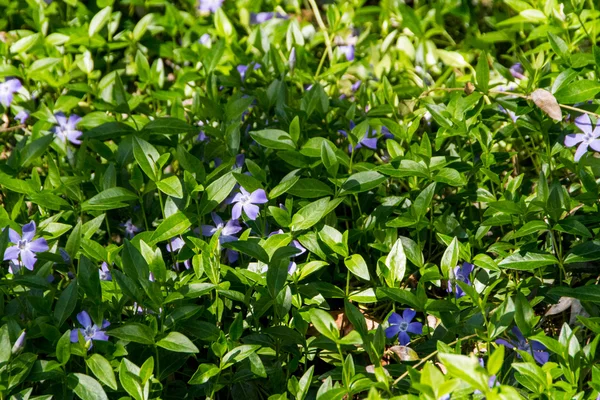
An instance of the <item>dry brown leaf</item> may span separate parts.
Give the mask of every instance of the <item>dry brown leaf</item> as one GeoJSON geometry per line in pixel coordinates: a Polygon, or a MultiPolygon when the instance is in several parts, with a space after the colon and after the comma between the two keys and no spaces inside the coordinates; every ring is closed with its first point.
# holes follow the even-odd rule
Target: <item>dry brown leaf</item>
{"type": "Polygon", "coordinates": [[[546,311],[545,316],[555,315],[561,313],[571,307],[573,300],[573,298],[565,297],[561,297],[558,303],[553,305],[546,311]]]}
{"type": "Polygon", "coordinates": [[[531,95],[533,102],[543,111],[549,116],[556,121],[562,120],[562,113],[557,101],[555,97],[551,93],[546,90],[542,89],[536,89],[531,95]]]}

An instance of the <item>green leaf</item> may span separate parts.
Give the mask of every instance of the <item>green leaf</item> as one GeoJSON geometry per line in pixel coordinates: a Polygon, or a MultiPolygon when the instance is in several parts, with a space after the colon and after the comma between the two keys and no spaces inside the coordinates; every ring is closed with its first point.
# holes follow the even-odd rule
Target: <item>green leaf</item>
{"type": "Polygon", "coordinates": [[[324,216],[326,211],[328,211],[329,199],[328,197],[326,198],[322,198],[303,207],[292,217],[292,223],[291,225],[292,231],[297,231],[307,229],[318,223],[324,216]]]}
{"type": "Polygon", "coordinates": [[[297,180],[293,186],[286,191],[295,196],[302,198],[316,198],[333,195],[333,189],[329,186],[320,180],[311,178],[306,178],[297,180]]]}
{"type": "Polygon", "coordinates": [[[426,213],[431,204],[433,197],[435,193],[436,183],[432,183],[422,190],[413,203],[412,208],[416,220],[420,220],[426,213]]]}
{"type": "Polygon", "coordinates": [[[113,369],[108,360],[99,354],[95,353],[85,360],[86,364],[89,368],[100,381],[114,390],[118,390],[116,379],[113,369]]]}
{"type": "Polygon", "coordinates": [[[267,148],[273,149],[284,150],[295,150],[295,144],[291,136],[287,133],[281,130],[273,129],[265,129],[267,130],[255,131],[251,131],[250,135],[258,144],[267,148]]]}
{"type": "Polygon", "coordinates": [[[386,258],[385,264],[388,269],[388,273],[386,275],[386,279],[388,286],[393,287],[398,285],[403,280],[406,270],[406,265],[407,259],[404,250],[403,244],[401,239],[397,239],[386,258]]]}
{"type": "Polygon", "coordinates": [[[176,332],[170,332],[167,336],[162,339],[158,341],[157,346],[161,347],[174,352],[189,353],[196,353],[200,350],[195,346],[191,340],[184,335],[180,333],[176,332]]]}
{"type": "Polygon", "coordinates": [[[171,117],[165,117],[163,118],[158,118],[151,121],[142,128],[141,133],[147,135],[151,134],[170,135],[185,133],[196,133],[200,130],[197,126],[193,126],[180,119],[171,117]]]}
{"type": "Polygon", "coordinates": [[[113,140],[123,136],[127,136],[136,132],[136,130],[130,126],[124,123],[120,122],[109,122],[95,127],[83,133],[83,138],[93,139],[102,140],[100,141],[109,140],[113,140]]]}
{"type": "Polygon", "coordinates": [[[56,347],[56,357],[61,365],[65,365],[69,361],[71,354],[71,346],[70,335],[71,331],[67,330],[61,337],[58,341],[56,347]]]}
{"type": "Polygon", "coordinates": [[[91,210],[102,211],[129,206],[125,203],[122,202],[137,200],[138,196],[126,189],[121,187],[112,187],[114,188],[107,189],[94,196],[81,204],[82,210],[87,211],[91,210]]]}
{"type": "Polygon", "coordinates": [[[191,385],[201,385],[209,381],[209,379],[219,374],[221,370],[219,367],[213,364],[201,364],[188,382],[191,385]]]}
{"type": "Polygon", "coordinates": [[[323,310],[314,308],[310,310],[310,318],[311,322],[320,334],[337,343],[340,337],[340,334],[337,326],[332,316],[327,312],[323,310]]]}
{"type": "Polygon", "coordinates": [[[528,271],[550,265],[558,264],[558,260],[553,256],[549,254],[527,252],[524,256],[520,252],[516,252],[500,262],[498,266],[504,269],[513,269],[517,270],[528,271]]]}
{"type": "Polygon", "coordinates": [[[478,87],[484,92],[487,92],[489,88],[489,69],[488,58],[487,53],[484,52],[479,55],[478,62],[476,68],[476,75],[478,87]]]}
{"type": "Polygon", "coordinates": [[[565,258],[565,264],[569,264],[581,262],[588,262],[593,261],[600,260],[600,240],[594,240],[583,243],[576,246],[571,249],[565,258]]]}
{"type": "Polygon", "coordinates": [[[68,376],[69,387],[72,387],[76,395],[83,400],[108,400],[108,398],[100,383],[93,378],[87,375],[79,373],[73,373],[68,376]]]}
{"type": "Polygon", "coordinates": [[[548,230],[548,227],[546,223],[540,220],[537,220],[528,222],[524,225],[514,234],[513,238],[517,238],[534,234],[536,235],[536,237],[548,230]]]}
{"type": "Polygon", "coordinates": [[[221,361],[221,370],[227,369],[229,367],[237,363],[242,361],[247,358],[252,354],[256,352],[261,346],[259,345],[241,345],[226,353],[223,357],[221,361]]]}
{"type": "Polygon", "coordinates": [[[171,177],[165,178],[158,182],[156,182],[156,187],[164,193],[175,198],[183,198],[183,191],[181,183],[177,176],[169,176],[171,177]]]}
{"type": "Polygon", "coordinates": [[[210,212],[226,199],[232,191],[236,184],[235,178],[231,173],[227,173],[210,184],[205,190],[199,207],[200,209],[199,213],[202,215],[210,212]]]}
{"type": "Polygon", "coordinates": [[[243,253],[260,261],[264,263],[269,263],[269,256],[265,250],[258,244],[258,241],[252,240],[238,240],[230,242],[223,243],[223,247],[235,250],[243,253]]]}
{"type": "Polygon", "coordinates": [[[345,258],[344,263],[350,272],[354,275],[364,280],[369,281],[370,279],[369,271],[366,263],[363,258],[360,254],[355,254],[345,258]]]}
{"type": "Polygon", "coordinates": [[[558,55],[564,60],[568,62],[570,58],[569,53],[569,49],[567,43],[563,39],[556,35],[551,32],[548,32],[547,35],[551,46],[554,51],[558,55]]]}
{"type": "Polygon", "coordinates": [[[445,251],[442,257],[441,263],[441,267],[444,277],[449,277],[449,271],[456,267],[458,262],[459,256],[459,243],[457,237],[454,237],[452,241],[445,251]]]}
{"type": "Polygon", "coordinates": [[[589,80],[578,80],[562,88],[557,92],[555,94],[557,101],[562,104],[573,104],[582,102],[586,102],[594,98],[596,94],[600,92],[600,82],[589,80]]]}
{"type": "Polygon", "coordinates": [[[549,294],[559,297],[566,297],[575,298],[581,301],[585,301],[589,302],[598,303],[600,302],[600,286],[594,285],[587,285],[573,288],[564,286],[551,288],[549,294]]]}
{"type": "Polygon", "coordinates": [[[156,149],[151,144],[136,136],[133,137],[133,152],[135,159],[140,167],[149,178],[153,181],[158,181],[159,172],[157,164],[160,157],[160,155],[156,149]]]}
{"type": "Polygon", "coordinates": [[[169,240],[186,232],[192,223],[188,217],[183,212],[179,211],[163,220],[154,232],[150,241],[148,244],[153,245],[162,241],[169,240]]]}
{"type": "Polygon", "coordinates": [[[386,177],[375,171],[371,170],[372,171],[365,171],[356,173],[350,176],[342,185],[341,189],[340,194],[351,194],[363,192],[368,191],[377,187],[381,185],[386,179],[386,177]]]}
{"type": "Polygon", "coordinates": [[[48,134],[37,139],[31,142],[24,147],[20,154],[21,160],[21,167],[26,167],[34,160],[39,159],[44,152],[49,148],[55,137],[53,134],[48,134]]]}
{"type": "Polygon", "coordinates": [[[88,29],[88,33],[89,37],[93,36],[101,30],[108,22],[110,18],[111,13],[112,9],[109,5],[101,10],[96,14],[94,16],[91,21],[88,29]]]}
{"type": "Polygon", "coordinates": [[[139,323],[128,323],[124,325],[107,331],[107,334],[116,338],[132,342],[149,345],[154,345],[154,334],[151,329],[147,326],[139,323]]]}
{"type": "Polygon", "coordinates": [[[60,327],[73,312],[76,306],[78,298],[78,289],[77,280],[73,280],[61,294],[56,304],[54,312],[54,317],[57,323],[57,326],[60,327]]]}
{"type": "Polygon", "coordinates": [[[424,305],[420,304],[415,294],[412,293],[408,290],[398,288],[394,288],[378,287],[376,291],[378,298],[381,296],[387,297],[398,303],[407,305],[412,308],[416,310],[422,310],[424,305]]]}

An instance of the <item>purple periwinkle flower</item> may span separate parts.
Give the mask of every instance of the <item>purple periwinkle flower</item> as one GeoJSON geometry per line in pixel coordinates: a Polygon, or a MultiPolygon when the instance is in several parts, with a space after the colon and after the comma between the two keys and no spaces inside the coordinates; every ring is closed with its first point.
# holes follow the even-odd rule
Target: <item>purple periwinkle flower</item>
{"type": "Polygon", "coordinates": [[[219,243],[224,243],[234,241],[238,239],[234,235],[242,230],[242,228],[237,220],[233,219],[226,222],[225,224],[220,216],[213,212],[211,215],[213,221],[215,225],[202,225],[201,228],[202,235],[208,237],[212,236],[219,230],[221,230],[219,238],[219,243]]]}
{"type": "Polygon", "coordinates": [[[9,237],[11,242],[16,244],[6,249],[4,255],[4,260],[16,260],[20,258],[20,260],[27,269],[33,270],[35,264],[37,259],[35,253],[47,251],[49,249],[47,241],[43,238],[39,238],[33,241],[36,231],[36,225],[34,221],[33,221],[23,226],[22,233],[22,237],[15,231],[9,228],[9,237]]]}
{"type": "Polygon", "coordinates": [[[0,103],[6,108],[10,106],[13,100],[14,94],[15,93],[22,88],[22,83],[17,79],[8,79],[4,82],[0,84],[0,103]]]}
{"type": "MultiPolygon", "coordinates": [[[[376,135],[376,131],[373,129],[368,129],[366,133],[364,134],[363,138],[359,140],[358,144],[353,148],[351,144],[348,145],[348,151],[351,152],[358,149],[362,147],[366,147],[373,150],[377,150],[377,145],[378,139],[376,135]]],[[[343,135],[343,136],[348,137],[348,132],[344,130],[340,130],[337,132],[343,135]]],[[[355,125],[353,121],[350,121],[350,130],[354,129],[355,125]]]]}
{"type": "Polygon", "coordinates": [[[107,281],[112,281],[112,275],[109,268],[107,263],[103,262],[100,269],[99,270],[99,276],[100,280],[107,281]]]}
{"type": "Polygon", "coordinates": [[[253,25],[261,24],[274,18],[284,19],[288,19],[288,16],[284,14],[273,12],[261,12],[257,13],[251,13],[250,18],[250,24],[253,25]]]}
{"type": "Polygon", "coordinates": [[[15,117],[16,122],[17,121],[19,121],[20,124],[24,124],[27,119],[28,119],[30,115],[28,111],[24,109],[20,111],[19,111],[15,117]]]}
{"type": "Polygon", "coordinates": [[[395,312],[389,317],[388,321],[390,325],[385,331],[386,337],[389,338],[394,338],[397,334],[401,345],[407,345],[410,341],[409,333],[418,334],[422,334],[422,324],[418,322],[411,322],[417,313],[411,309],[405,309],[401,316],[395,312]]]}
{"type": "Polygon", "coordinates": [[[245,160],[245,155],[243,154],[237,154],[235,158],[235,162],[233,168],[236,169],[241,168],[244,166],[245,160]]]}
{"type": "MultiPolygon", "coordinates": [[[[236,67],[236,68],[238,72],[240,75],[242,81],[244,81],[246,77],[247,72],[249,68],[249,66],[241,64],[236,67]]],[[[257,63],[253,65],[253,69],[256,70],[261,68],[261,64],[257,63]]]]}
{"type": "Polygon", "coordinates": [[[167,251],[170,252],[174,252],[178,251],[185,246],[185,242],[181,237],[177,237],[173,239],[172,238],[171,242],[167,245],[167,251]]]}
{"type": "MultiPolygon", "coordinates": [[[[202,235],[208,237],[213,236],[216,232],[220,230],[219,243],[225,243],[237,240],[239,239],[234,235],[243,230],[238,221],[233,219],[228,221],[225,223],[220,216],[213,212],[211,213],[212,219],[215,225],[202,225],[201,228],[202,235]]],[[[238,253],[230,249],[227,249],[226,253],[230,264],[238,260],[238,253]]]]}
{"type": "Polygon", "coordinates": [[[517,79],[524,79],[525,77],[524,73],[524,69],[521,63],[516,63],[510,67],[509,71],[514,78],[517,79]]]}
{"type": "MultiPolygon", "coordinates": [[[[526,340],[521,332],[515,325],[512,330],[513,335],[516,337],[516,341],[512,340],[508,341],[503,339],[497,339],[495,343],[501,344],[508,348],[513,349],[517,349],[532,354],[536,362],[542,365],[549,361],[549,355],[545,346],[539,342],[526,340]]],[[[521,358],[520,354],[516,355],[521,358]]]]}
{"type": "Polygon", "coordinates": [[[344,45],[339,45],[338,48],[340,51],[345,57],[347,61],[354,61],[355,57],[355,46],[351,44],[348,44],[344,45]]]}
{"type": "Polygon", "coordinates": [[[234,203],[232,210],[232,219],[236,220],[240,218],[243,210],[250,220],[255,220],[258,216],[260,210],[256,204],[263,204],[268,202],[266,194],[263,189],[258,189],[250,193],[242,187],[240,187],[240,192],[236,193],[231,201],[234,203]]]}
{"type": "Polygon", "coordinates": [[[53,128],[53,131],[58,138],[63,142],[69,141],[73,144],[77,145],[81,144],[81,140],[78,139],[83,135],[81,131],[77,129],[77,125],[81,120],[82,118],[76,115],[72,115],[67,118],[61,111],[55,115],[58,125],[53,128]]]}
{"type": "Polygon", "coordinates": [[[199,11],[204,12],[214,13],[215,12],[222,6],[224,0],[199,0],[198,9],[199,11]]]}
{"type": "Polygon", "coordinates": [[[450,278],[448,282],[448,289],[447,289],[449,293],[455,293],[456,298],[459,298],[465,295],[464,291],[454,282],[459,281],[466,283],[467,285],[471,285],[471,281],[469,277],[472,272],[474,268],[474,265],[466,262],[464,262],[462,266],[457,266],[452,270],[450,274],[450,278]]]}
{"type": "Polygon", "coordinates": [[[362,81],[361,80],[357,80],[356,82],[351,85],[351,89],[353,93],[354,92],[358,91],[362,83],[362,81]]]}
{"type": "Polygon", "coordinates": [[[94,340],[108,341],[109,339],[108,335],[102,330],[106,328],[111,324],[106,320],[104,320],[101,327],[93,323],[93,322],[89,315],[85,310],[77,314],[77,319],[83,328],[73,329],[70,334],[71,342],[75,343],[78,342],[78,335],[80,331],[87,344],[89,342],[88,350],[91,348],[94,340]]]}
{"type": "Polygon", "coordinates": [[[211,44],[212,40],[212,39],[210,35],[211,34],[205,33],[200,38],[198,42],[204,46],[208,47],[211,44]]]}
{"type": "Polygon", "coordinates": [[[17,339],[14,344],[11,351],[13,355],[19,352],[23,349],[26,337],[26,331],[23,331],[17,339]]]}
{"type": "Polygon", "coordinates": [[[583,114],[575,119],[575,124],[584,134],[570,134],[565,137],[565,146],[572,147],[579,144],[574,157],[574,161],[579,161],[582,156],[586,153],[589,147],[596,151],[600,151],[600,123],[593,129],[591,121],[587,114],[583,114]]]}
{"type": "Polygon", "coordinates": [[[133,224],[131,218],[124,223],[120,225],[125,228],[125,232],[126,236],[130,239],[134,237],[136,233],[140,232],[140,228],[139,228],[133,224]]]}

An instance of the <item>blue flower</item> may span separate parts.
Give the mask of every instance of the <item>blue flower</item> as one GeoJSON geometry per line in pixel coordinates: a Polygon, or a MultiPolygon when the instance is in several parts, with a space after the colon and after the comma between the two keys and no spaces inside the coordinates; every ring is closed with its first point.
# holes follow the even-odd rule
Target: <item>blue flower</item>
{"type": "Polygon", "coordinates": [[[14,94],[15,93],[22,88],[22,83],[17,79],[7,79],[4,83],[0,83],[0,103],[6,108],[10,106],[13,100],[14,94]]]}
{"type": "Polygon", "coordinates": [[[564,142],[566,147],[572,147],[579,144],[573,160],[578,162],[582,156],[586,153],[589,147],[596,151],[600,151],[600,124],[597,125],[594,130],[590,119],[587,114],[583,114],[575,119],[575,124],[584,134],[570,134],[566,136],[564,142]]]}
{"type": "Polygon", "coordinates": [[[58,125],[53,128],[53,131],[58,138],[63,142],[69,141],[73,144],[79,145],[82,141],[78,139],[83,135],[81,131],[77,129],[77,125],[81,120],[82,118],[76,115],[72,115],[67,118],[62,112],[55,114],[58,125]]]}
{"type": "Polygon", "coordinates": [[[455,293],[456,298],[459,298],[465,295],[464,291],[459,286],[455,284],[456,281],[460,281],[466,283],[467,285],[471,285],[471,281],[469,277],[472,272],[474,268],[474,265],[466,262],[462,266],[458,266],[454,268],[450,275],[450,278],[448,282],[448,287],[447,289],[449,293],[455,293]]]}
{"type": "MultiPolygon", "coordinates": [[[[515,325],[512,330],[513,335],[515,336],[517,340],[512,340],[508,341],[503,339],[497,339],[495,343],[501,344],[508,348],[521,350],[528,353],[532,354],[536,362],[542,365],[549,361],[549,355],[545,346],[539,342],[526,340],[521,332],[515,325]]],[[[518,358],[522,358],[520,354],[517,354],[518,358]]]]}
{"type": "Polygon", "coordinates": [[[407,345],[410,341],[410,337],[407,333],[422,334],[422,324],[418,322],[411,322],[417,313],[411,309],[405,309],[401,317],[398,313],[392,313],[388,320],[390,326],[385,330],[386,338],[393,338],[398,335],[399,341],[401,345],[407,345]]]}
{"type": "Polygon", "coordinates": [[[71,342],[75,343],[79,341],[78,340],[79,333],[81,333],[86,343],[90,342],[88,349],[92,348],[93,343],[92,342],[96,340],[106,341],[110,340],[108,336],[103,330],[110,325],[110,321],[104,320],[101,327],[93,323],[89,315],[85,310],[77,314],[77,321],[81,324],[83,328],[75,329],[71,331],[70,336],[71,342]]]}
{"type": "Polygon", "coordinates": [[[100,269],[99,270],[99,276],[100,280],[107,281],[112,281],[112,275],[109,268],[107,263],[103,262],[100,269]]]}
{"type": "Polygon", "coordinates": [[[18,260],[20,256],[20,260],[27,269],[32,270],[37,260],[35,253],[47,251],[49,249],[47,241],[43,238],[39,238],[33,241],[36,231],[36,225],[34,221],[24,225],[22,231],[23,235],[21,236],[15,231],[9,228],[9,237],[11,242],[16,245],[6,248],[4,255],[4,260],[18,260]]]}
{"type": "Polygon", "coordinates": [[[213,13],[217,11],[222,5],[224,0],[199,0],[198,9],[199,11],[204,12],[213,13]]]}

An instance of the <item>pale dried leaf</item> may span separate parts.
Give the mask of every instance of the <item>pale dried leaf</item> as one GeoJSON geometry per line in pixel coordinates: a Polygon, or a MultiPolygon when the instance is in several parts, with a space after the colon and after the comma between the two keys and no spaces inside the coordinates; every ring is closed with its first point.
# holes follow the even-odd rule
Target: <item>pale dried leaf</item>
{"type": "Polygon", "coordinates": [[[397,345],[389,348],[389,350],[396,354],[401,361],[415,361],[419,359],[417,352],[410,348],[406,346],[404,346],[397,345]]]}
{"type": "Polygon", "coordinates": [[[582,305],[580,301],[576,299],[572,299],[571,308],[570,312],[571,312],[569,324],[571,325],[580,324],[577,319],[577,316],[588,317],[590,316],[585,310],[582,305]]]}
{"type": "Polygon", "coordinates": [[[571,305],[574,299],[573,298],[565,297],[561,297],[558,302],[558,303],[553,305],[546,311],[545,316],[555,315],[561,313],[571,307],[571,305]]]}
{"type": "Polygon", "coordinates": [[[543,111],[549,116],[556,121],[560,121],[562,118],[562,113],[557,101],[555,97],[549,92],[543,89],[536,89],[531,95],[533,102],[543,111]]]}

